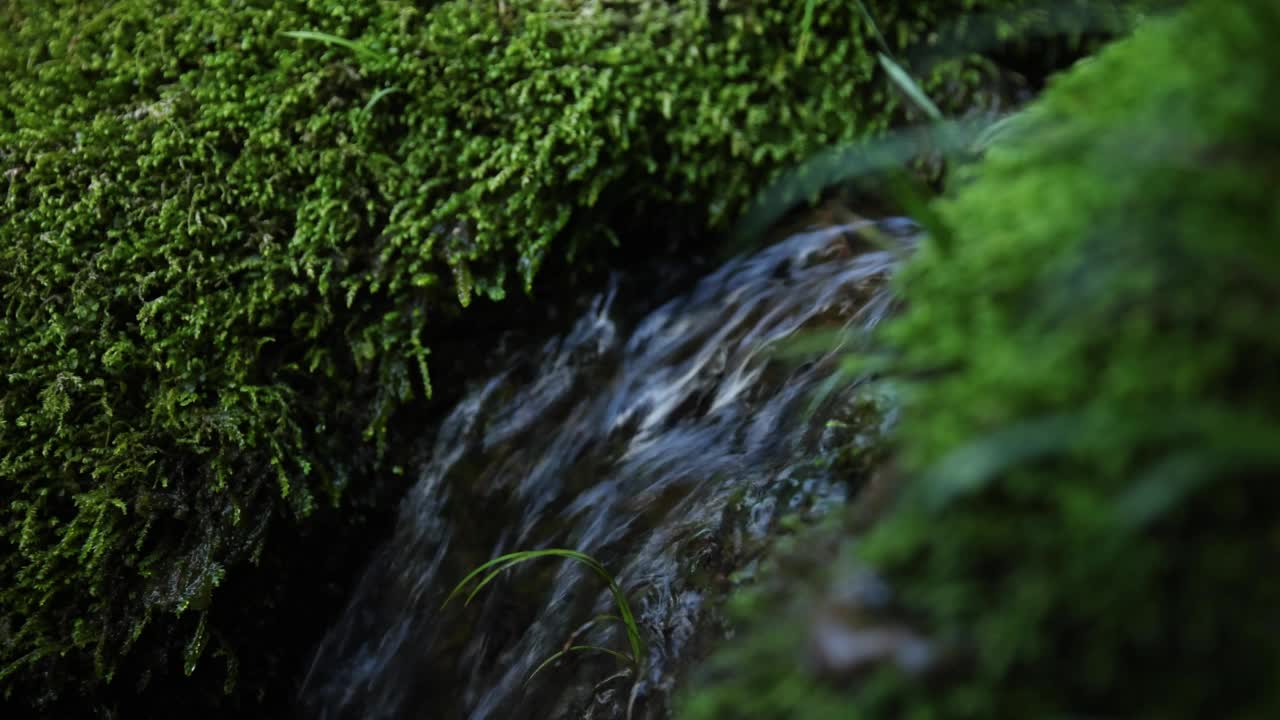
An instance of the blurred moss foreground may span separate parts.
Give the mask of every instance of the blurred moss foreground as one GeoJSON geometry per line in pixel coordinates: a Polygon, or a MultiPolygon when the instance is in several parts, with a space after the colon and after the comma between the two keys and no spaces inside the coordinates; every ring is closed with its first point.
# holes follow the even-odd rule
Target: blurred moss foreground
{"type": "MultiPolygon", "coordinates": [[[[539,267],[597,262],[616,241],[652,242],[666,228],[652,218],[689,216],[693,229],[722,227],[773,172],[828,144],[862,137],[910,119],[876,62],[869,25],[855,3],[756,2],[523,0],[518,2],[159,1],[71,2],[12,0],[0,8],[0,471],[0,574],[0,683],[11,702],[38,704],[107,686],[128,693],[187,675],[188,703],[202,705],[224,689],[247,704],[286,687],[280,664],[307,651],[272,630],[303,610],[281,598],[291,574],[325,561],[324,537],[300,540],[318,513],[340,514],[383,451],[393,411],[430,396],[427,359],[433,329],[456,318],[476,296],[492,301],[539,286],[539,267]],[[638,218],[653,235],[623,238],[612,232],[638,218]]],[[[921,42],[963,13],[1019,4],[1010,0],[866,3],[894,53],[921,42]]],[[[933,67],[923,85],[955,113],[982,105],[998,74],[988,62],[970,56],[933,67]]]]}
{"type": "MultiPolygon", "coordinates": [[[[937,207],[953,232],[949,243],[929,242],[901,280],[909,308],[887,331],[898,356],[897,387],[905,405],[896,448],[904,481],[896,506],[862,541],[836,541],[846,555],[831,569],[792,571],[789,585],[763,589],[740,600],[746,635],[721,652],[686,705],[684,718],[1251,718],[1280,717],[1280,574],[1280,202],[1280,122],[1273,101],[1280,89],[1280,3],[1200,1],[1171,20],[1155,22],[1056,80],[1010,133],[937,207]],[[770,614],[796,610],[789,627],[770,614]]],[[[783,576],[795,551],[774,561],[783,576]]]]}

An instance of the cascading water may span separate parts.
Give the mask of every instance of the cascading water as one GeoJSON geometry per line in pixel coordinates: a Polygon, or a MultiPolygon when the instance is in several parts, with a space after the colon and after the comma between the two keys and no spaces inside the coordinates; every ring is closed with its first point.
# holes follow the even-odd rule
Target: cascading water
{"type": "MultiPolygon", "coordinates": [[[[801,364],[780,359],[775,351],[804,330],[846,328],[854,340],[881,322],[893,303],[882,282],[899,255],[864,243],[868,232],[907,247],[917,230],[909,221],[896,219],[834,227],[791,237],[750,257],[732,260],[684,294],[653,311],[628,332],[613,319],[611,292],[601,296],[570,332],[472,390],[443,423],[417,481],[403,502],[392,539],[376,554],[341,619],[319,647],[301,692],[301,705],[309,718],[582,718],[663,717],[682,664],[696,659],[709,639],[715,589],[757,552],[782,514],[816,513],[846,500],[848,483],[812,460],[833,442],[830,420],[849,407],[857,386],[847,384],[815,407],[813,391],[834,372],[831,354],[801,364]],[[529,674],[593,618],[616,610],[606,584],[581,564],[544,558],[512,568],[480,593],[471,605],[442,604],[455,584],[477,565],[506,552],[554,547],[577,549],[604,562],[631,600],[648,649],[638,673],[605,653],[568,655],[527,682],[529,674]]],[[[617,623],[599,622],[582,631],[574,643],[626,650],[625,634],[617,623]]]]}

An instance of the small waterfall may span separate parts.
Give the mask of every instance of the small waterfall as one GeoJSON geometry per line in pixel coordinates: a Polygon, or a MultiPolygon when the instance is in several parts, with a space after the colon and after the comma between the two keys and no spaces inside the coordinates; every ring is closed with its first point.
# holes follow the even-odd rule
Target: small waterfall
{"type": "MultiPolygon", "coordinates": [[[[470,391],[442,424],[402,506],[392,538],[373,558],[344,615],[321,643],[302,688],[300,703],[306,717],[488,719],[665,717],[681,663],[696,660],[712,636],[713,596],[766,540],[780,516],[793,512],[816,514],[846,501],[846,482],[812,460],[831,442],[828,422],[854,391],[848,384],[813,409],[814,389],[833,373],[831,355],[782,360],[775,351],[804,331],[848,329],[842,336],[855,342],[887,316],[893,302],[883,282],[901,255],[866,242],[866,232],[908,248],[918,230],[909,220],[891,219],[806,232],[726,264],[628,329],[612,313],[613,293],[603,293],[567,335],[552,340],[470,391]],[[630,598],[648,647],[645,666],[633,673],[609,654],[570,654],[526,683],[530,672],[592,618],[614,610],[604,582],[578,563],[545,558],[515,567],[482,591],[471,605],[442,604],[452,587],[477,565],[506,552],[552,547],[577,549],[603,561],[630,598]]],[[[580,643],[624,649],[624,632],[614,623],[597,623],[581,634],[580,643]]]]}

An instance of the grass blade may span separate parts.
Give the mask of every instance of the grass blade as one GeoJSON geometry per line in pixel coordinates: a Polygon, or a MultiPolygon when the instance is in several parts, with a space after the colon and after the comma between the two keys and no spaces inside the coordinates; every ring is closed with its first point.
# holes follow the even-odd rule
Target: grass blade
{"type": "Polygon", "coordinates": [[[367,115],[378,102],[389,95],[400,91],[399,86],[390,86],[380,89],[374,93],[364,107],[362,112],[367,115]]]}
{"type": "Polygon", "coordinates": [[[502,558],[498,558],[485,563],[474,569],[459,582],[452,590],[441,605],[441,609],[444,609],[456,596],[462,592],[472,579],[484,572],[489,568],[501,562],[502,558]]]}
{"type": "Polygon", "coordinates": [[[882,33],[874,17],[862,1],[863,0],[855,0],[856,6],[867,22],[873,34],[883,53],[888,54],[891,52],[890,48],[882,33]]]}
{"type": "Polygon", "coordinates": [[[883,175],[887,171],[902,169],[931,150],[949,154],[967,151],[975,137],[991,123],[988,119],[976,118],[969,120],[951,120],[891,133],[879,138],[823,150],[779,177],[761,192],[738,222],[728,252],[737,253],[755,246],[766,231],[792,210],[817,197],[825,190],[851,181],[883,175]]]}
{"type": "Polygon", "coordinates": [[[546,659],[535,668],[526,679],[526,683],[530,681],[540,672],[555,661],[571,652],[595,651],[609,654],[621,660],[626,664],[631,665],[636,664],[634,660],[624,654],[612,649],[598,646],[578,645],[571,646],[553,654],[546,659]]]}
{"type": "Polygon", "coordinates": [[[800,28],[800,37],[797,46],[797,54],[796,58],[797,64],[803,63],[811,37],[812,31],[813,17],[816,0],[806,0],[806,2],[800,28]]]}
{"type": "Polygon", "coordinates": [[[325,44],[343,47],[358,54],[381,59],[382,55],[366,46],[336,35],[317,31],[301,30],[293,30],[291,31],[282,31],[281,34],[292,38],[308,41],[320,42],[325,44]]]}
{"type": "Polygon", "coordinates": [[[482,589],[504,571],[520,563],[544,557],[555,557],[572,560],[588,567],[607,583],[625,628],[632,654],[638,664],[644,655],[644,646],[636,621],[622,589],[603,565],[590,556],[575,550],[558,548],[552,549],[513,552],[495,558],[474,569],[457,584],[443,603],[442,608],[463,591],[478,577],[483,576],[467,597],[467,604],[482,589]]]}
{"type": "Polygon", "coordinates": [[[487,574],[484,578],[480,580],[468,595],[463,605],[469,605],[478,593],[504,571],[522,562],[522,559],[514,559],[496,567],[487,574]]]}
{"type": "Polygon", "coordinates": [[[886,54],[882,52],[878,54],[879,62],[886,71],[891,79],[908,97],[915,104],[933,121],[939,123],[943,122],[944,118],[943,114],[922,89],[906,71],[886,54]]]}

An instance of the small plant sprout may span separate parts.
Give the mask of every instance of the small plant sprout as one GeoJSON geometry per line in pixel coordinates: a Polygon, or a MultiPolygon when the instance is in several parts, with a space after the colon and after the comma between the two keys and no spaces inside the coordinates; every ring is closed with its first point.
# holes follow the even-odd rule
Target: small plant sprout
{"type": "Polygon", "coordinates": [[[487,562],[474,569],[457,584],[443,603],[442,608],[469,588],[463,605],[469,604],[480,591],[503,572],[519,564],[540,558],[553,557],[572,560],[586,566],[607,583],[617,609],[618,615],[605,614],[595,617],[577,629],[567,640],[561,650],[548,657],[532,671],[526,681],[530,680],[546,667],[569,653],[589,651],[602,652],[614,656],[638,670],[644,660],[646,650],[635,619],[625,595],[615,579],[599,561],[583,552],[567,549],[546,549],[542,550],[522,551],[502,555],[487,562]],[[626,630],[630,654],[604,647],[577,643],[577,638],[589,628],[604,622],[620,622],[626,630]]]}

